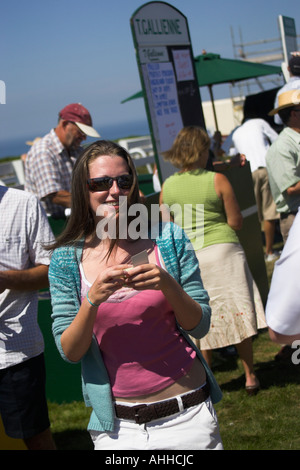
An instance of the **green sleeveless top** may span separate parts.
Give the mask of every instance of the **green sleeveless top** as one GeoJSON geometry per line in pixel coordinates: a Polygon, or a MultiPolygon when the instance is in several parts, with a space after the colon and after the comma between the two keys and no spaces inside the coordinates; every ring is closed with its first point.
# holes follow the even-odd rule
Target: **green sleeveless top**
{"type": "Polygon", "coordinates": [[[215,173],[202,169],[195,170],[182,173],[176,173],[165,180],[163,188],[163,203],[167,205],[174,218],[174,222],[183,228],[190,239],[195,250],[197,250],[214,244],[225,243],[239,243],[238,237],[233,229],[227,224],[225,212],[222,199],[219,198],[215,190],[214,181],[215,173]]]}

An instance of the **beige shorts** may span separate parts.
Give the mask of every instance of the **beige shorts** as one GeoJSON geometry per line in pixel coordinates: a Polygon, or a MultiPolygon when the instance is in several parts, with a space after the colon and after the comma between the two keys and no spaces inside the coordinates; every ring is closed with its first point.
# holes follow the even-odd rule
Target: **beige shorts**
{"type": "Polygon", "coordinates": [[[264,220],[272,220],[279,219],[279,215],[276,209],[275,203],[271,193],[268,176],[267,169],[265,168],[259,168],[252,173],[252,177],[254,185],[254,192],[258,210],[258,216],[261,223],[264,220]]]}

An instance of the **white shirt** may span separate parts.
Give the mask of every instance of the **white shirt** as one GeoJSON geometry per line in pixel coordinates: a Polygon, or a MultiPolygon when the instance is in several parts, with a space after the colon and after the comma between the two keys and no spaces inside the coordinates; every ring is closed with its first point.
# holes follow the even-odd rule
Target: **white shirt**
{"type": "Polygon", "coordinates": [[[275,264],[269,293],[266,308],[266,321],[268,326],[274,331],[283,335],[293,335],[300,334],[300,300],[299,289],[300,267],[300,213],[298,212],[290,229],[288,238],[285,245],[280,258],[275,264]]]}
{"type": "MultiPolygon", "coordinates": [[[[0,270],[25,270],[39,264],[50,265],[50,253],[44,249],[43,244],[48,243],[54,238],[48,223],[47,217],[36,196],[21,190],[0,186],[0,270]]],[[[44,341],[37,321],[38,291],[26,291],[6,289],[0,296],[0,369],[6,368],[38,355],[44,351],[44,341]]]]}
{"type": "Polygon", "coordinates": [[[251,172],[253,172],[260,167],[266,167],[266,163],[265,156],[270,145],[272,143],[277,139],[278,135],[268,123],[265,120],[258,118],[246,120],[240,127],[238,127],[234,132],[232,136],[233,145],[238,153],[245,154],[247,160],[249,160],[251,172]]]}

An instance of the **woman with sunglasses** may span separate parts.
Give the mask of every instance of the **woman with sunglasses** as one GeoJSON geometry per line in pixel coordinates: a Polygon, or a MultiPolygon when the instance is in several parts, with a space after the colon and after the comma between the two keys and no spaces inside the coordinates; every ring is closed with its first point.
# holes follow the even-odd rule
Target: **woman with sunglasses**
{"type": "Polygon", "coordinates": [[[203,287],[196,257],[182,229],[170,223],[160,227],[154,239],[129,233],[129,216],[126,228],[120,225],[122,204],[126,203],[127,210],[140,202],[137,176],[130,155],[121,147],[110,141],[98,141],[85,150],[75,165],[72,182],[72,208],[68,226],[55,243],[49,274],[53,314],[53,331],[58,350],[64,359],[75,363],[81,361],[83,393],[86,404],[93,408],[88,428],[96,449],[223,449],[213,404],[221,399],[221,392],[210,370],[188,335],[201,337],[207,333],[210,323],[209,299],[203,287]],[[132,264],[133,256],[146,251],[149,262],[136,266],[132,264]],[[112,221],[116,222],[116,230],[107,229],[112,221]]]}

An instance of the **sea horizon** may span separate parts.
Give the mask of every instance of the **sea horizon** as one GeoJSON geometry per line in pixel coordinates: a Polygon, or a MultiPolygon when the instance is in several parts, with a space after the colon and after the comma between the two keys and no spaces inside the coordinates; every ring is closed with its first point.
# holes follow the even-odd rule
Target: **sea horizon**
{"type": "MultiPolygon", "coordinates": [[[[131,136],[144,135],[149,135],[150,133],[149,127],[146,119],[144,120],[132,121],[101,126],[94,126],[98,129],[102,139],[113,140],[124,138],[131,136]]],[[[29,137],[19,136],[15,138],[5,139],[0,139],[0,160],[9,157],[18,156],[29,151],[30,146],[26,144],[26,141],[34,140],[35,137],[42,137],[50,131],[50,129],[37,136],[31,138],[29,137]]],[[[88,138],[83,143],[91,143],[95,141],[95,139],[88,138]]]]}

